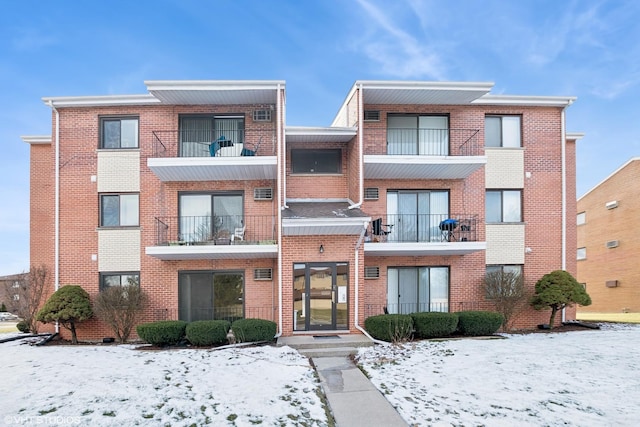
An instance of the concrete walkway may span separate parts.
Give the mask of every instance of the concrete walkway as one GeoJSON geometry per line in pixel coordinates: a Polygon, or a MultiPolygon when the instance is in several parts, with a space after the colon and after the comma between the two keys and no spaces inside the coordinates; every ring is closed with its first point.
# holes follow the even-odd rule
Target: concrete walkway
{"type": "Polygon", "coordinates": [[[337,427],[358,427],[362,426],[371,427],[404,427],[409,426],[393,407],[348,357],[312,357],[312,361],[319,375],[323,389],[336,422],[337,427]]]}

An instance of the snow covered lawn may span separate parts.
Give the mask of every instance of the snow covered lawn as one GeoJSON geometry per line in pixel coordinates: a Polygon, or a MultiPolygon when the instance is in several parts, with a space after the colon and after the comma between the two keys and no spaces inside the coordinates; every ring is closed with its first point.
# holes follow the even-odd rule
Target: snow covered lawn
{"type": "Polygon", "coordinates": [[[2,388],[0,425],[38,425],[129,426],[133,425],[168,426],[234,425],[327,426],[327,418],[319,396],[321,388],[307,359],[288,347],[254,347],[214,351],[189,349],[183,350],[148,351],[136,350],[131,346],[55,346],[33,347],[16,341],[0,344],[0,359],[2,388]]]}
{"type": "Polygon", "coordinates": [[[637,426],[640,421],[640,325],[603,326],[603,330],[545,334],[507,335],[508,339],[476,340],[469,339],[441,342],[421,342],[388,349],[378,347],[360,350],[359,361],[373,382],[410,424],[424,426],[561,426],[637,426]]]}

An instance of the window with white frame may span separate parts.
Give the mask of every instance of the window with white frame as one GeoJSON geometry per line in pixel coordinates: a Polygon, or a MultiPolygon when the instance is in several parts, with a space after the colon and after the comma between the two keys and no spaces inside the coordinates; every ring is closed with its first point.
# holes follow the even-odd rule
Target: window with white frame
{"type": "Polygon", "coordinates": [[[586,212],[581,212],[577,214],[577,225],[582,225],[586,223],[586,212]]]}
{"type": "Polygon", "coordinates": [[[521,116],[511,116],[489,115],[485,117],[485,147],[521,147],[521,116]]]}
{"type": "Polygon", "coordinates": [[[139,194],[104,194],[100,196],[100,226],[105,227],[114,227],[139,226],[139,194]]]}
{"type": "Polygon", "coordinates": [[[586,259],[587,252],[586,251],[586,247],[582,247],[577,249],[577,260],[581,260],[586,259]]]}
{"type": "Polygon", "coordinates": [[[418,312],[449,312],[449,267],[392,267],[387,270],[387,312],[393,314],[406,314],[418,312]]]}
{"type": "Polygon", "coordinates": [[[139,272],[109,272],[107,273],[100,273],[100,284],[99,288],[102,291],[110,287],[118,286],[122,286],[133,285],[139,286],[140,282],[139,277],[139,272]]]}
{"type": "Polygon", "coordinates": [[[486,223],[518,222],[522,222],[522,194],[521,190],[487,190],[485,200],[486,204],[485,209],[486,223]]]}
{"type": "Polygon", "coordinates": [[[292,172],[302,174],[337,174],[342,173],[342,149],[292,149],[291,154],[292,172]]]}
{"type": "Polygon", "coordinates": [[[101,119],[100,148],[105,149],[139,148],[139,119],[136,117],[108,118],[106,117],[101,119]]]}

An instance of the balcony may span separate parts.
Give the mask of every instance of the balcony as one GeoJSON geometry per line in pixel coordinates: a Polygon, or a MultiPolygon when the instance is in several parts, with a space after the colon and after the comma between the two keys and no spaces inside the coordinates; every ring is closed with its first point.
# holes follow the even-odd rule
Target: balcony
{"type": "Polygon", "coordinates": [[[478,215],[428,214],[394,214],[374,219],[369,226],[365,241],[365,254],[371,256],[431,256],[464,255],[479,251],[486,250],[486,242],[478,240],[478,215]]]}
{"type": "Polygon", "coordinates": [[[153,157],[148,159],[147,164],[151,171],[162,181],[202,181],[275,179],[277,174],[277,160],[275,155],[276,135],[274,129],[252,130],[235,129],[237,130],[215,131],[211,130],[203,131],[153,131],[153,157]]]}
{"type": "Polygon", "coordinates": [[[418,129],[414,128],[392,129],[364,129],[366,141],[372,141],[367,147],[364,157],[365,178],[370,179],[464,179],[485,165],[487,161],[479,136],[479,129],[418,129]]]}
{"type": "Polygon", "coordinates": [[[188,216],[179,217],[156,217],[156,245],[146,248],[146,254],[162,260],[219,259],[277,258],[278,249],[276,238],[276,220],[274,216],[188,216]]]}

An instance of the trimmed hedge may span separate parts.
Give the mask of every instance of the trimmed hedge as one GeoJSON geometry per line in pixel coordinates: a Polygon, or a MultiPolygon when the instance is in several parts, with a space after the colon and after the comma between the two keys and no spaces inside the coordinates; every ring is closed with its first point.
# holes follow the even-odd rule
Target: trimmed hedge
{"type": "Polygon", "coordinates": [[[277,324],[271,321],[262,319],[254,319],[250,318],[248,319],[240,319],[233,322],[231,327],[237,343],[248,342],[273,341],[277,331],[277,324]]]}
{"type": "Polygon", "coordinates": [[[463,311],[457,313],[459,319],[458,326],[458,331],[467,336],[474,336],[491,335],[497,332],[501,326],[504,320],[504,318],[502,314],[496,312],[486,311],[463,311]]]}
{"type": "Polygon", "coordinates": [[[24,320],[22,320],[16,324],[16,328],[21,332],[26,333],[30,332],[30,330],[28,322],[24,320]]]}
{"type": "Polygon", "coordinates": [[[193,345],[198,346],[210,346],[216,344],[221,344],[227,342],[227,334],[230,328],[230,322],[226,320],[203,320],[201,321],[195,321],[188,324],[185,331],[187,340],[193,345]]]}
{"type": "Polygon", "coordinates": [[[444,337],[452,335],[457,330],[458,322],[458,316],[456,313],[438,312],[421,312],[411,314],[415,331],[416,337],[423,339],[444,337]]]}
{"type": "Polygon", "coordinates": [[[410,315],[398,314],[384,314],[382,315],[372,316],[365,319],[364,328],[373,338],[384,341],[392,342],[405,341],[411,338],[411,334],[413,333],[413,320],[410,315]]]}
{"type": "Polygon", "coordinates": [[[169,320],[167,321],[163,321],[141,324],[136,327],[137,335],[143,340],[153,345],[161,346],[174,345],[180,342],[185,336],[185,331],[188,323],[186,321],[174,320],[169,320]]]}

